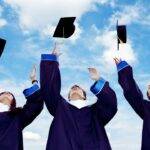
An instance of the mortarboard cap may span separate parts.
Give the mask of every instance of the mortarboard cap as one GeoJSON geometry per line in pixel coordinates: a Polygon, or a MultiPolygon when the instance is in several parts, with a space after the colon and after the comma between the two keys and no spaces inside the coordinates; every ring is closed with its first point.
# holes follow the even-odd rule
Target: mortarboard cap
{"type": "Polygon", "coordinates": [[[6,43],[6,40],[1,38],[0,39],[0,58],[2,54],[6,43]]]}
{"type": "Polygon", "coordinates": [[[53,37],[66,38],[68,38],[73,35],[74,31],[75,31],[75,27],[74,22],[76,18],[77,17],[63,17],[65,18],[60,18],[59,22],[55,30],[53,37]]]}
{"type": "Polygon", "coordinates": [[[124,25],[118,25],[118,20],[117,23],[117,33],[118,47],[118,51],[119,49],[119,44],[126,43],[127,41],[127,35],[126,26],[124,25]]]}

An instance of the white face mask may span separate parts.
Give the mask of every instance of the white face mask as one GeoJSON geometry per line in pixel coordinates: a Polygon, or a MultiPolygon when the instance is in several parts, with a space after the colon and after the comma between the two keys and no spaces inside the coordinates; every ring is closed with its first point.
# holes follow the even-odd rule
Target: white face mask
{"type": "Polygon", "coordinates": [[[0,103],[0,112],[4,112],[9,111],[10,108],[8,107],[10,106],[0,103]]]}

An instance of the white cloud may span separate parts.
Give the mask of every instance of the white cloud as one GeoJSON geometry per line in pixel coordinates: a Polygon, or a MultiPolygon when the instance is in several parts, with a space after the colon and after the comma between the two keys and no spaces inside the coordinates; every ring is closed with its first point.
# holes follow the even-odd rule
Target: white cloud
{"type": "Polygon", "coordinates": [[[2,17],[3,9],[1,5],[0,8],[0,28],[5,26],[6,24],[7,26],[7,21],[2,17]]]}
{"type": "Polygon", "coordinates": [[[100,30],[95,26],[93,24],[92,28],[96,35],[95,42],[93,42],[90,46],[93,51],[93,49],[97,49],[100,50],[96,47],[98,47],[102,48],[103,53],[99,53],[99,58],[102,58],[96,60],[104,66],[107,71],[113,69],[114,69],[114,62],[113,60],[114,56],[118,56],[127,61],[130,63],[134,63],[138,62],[138,58],[137,54],[133,48],[134,43],[131,40],[129,36],[129,34],[127,34],[127,43],[125,44],[120,44],[120,51],[117,51],[117,32],[114,30],[111,29],[116,25],[116,21],[119,20],[119,24],[123,24],[128,25],[135,23],[141,24],[144,25],[149,25],[150,20],[149,22],[150,17],[149,13],[148,8],[144,7],[141,3],[137,2],[136,4],[132,5],[117,5],[118,9],[119,10],[115,11],[109,19],[107,26],[103,27],[105,28],[100,30]]]}
{"type": "Polygon", "coordinates": [[[8,22],[4,19],[0,19],[0,27],[4,27],[7,23],[8,22]]]}
{"type": "Polygon", "coordinates": [[[41,137],[38,133],[34,133],[30,131],[26,131],[24,132],[23,133],[23,137],[28,140],[32,140],[37,141],[41,139],[41,137]]]}
{"type": "Polygon", "coordinates": [[[140,119],[129,105],[124,103],[124,105],[119,105],[118,107],[119,109],[116,115],[113,119],[106,127],[107,132],[109,136],[110,142],[112,146],[112,149],[118,150],[122,149],[121,150],[131,149],[129,150],[136,150],[140,149],[141,145],[142,135],[142,131],[143,123],[141,119],[140,119]],[[134,130],[133,128],[134,126],[134,130]],[[124,138],[121,138],[122,137],[124,138]],[[133,144],[134,143],[136,144],[133,144]]]}
{"type": "MultiPolygon", "coordinates": [[[[46,29],[53,29],[53,28],[57,23],[60,17],[69,16],[75,16],[78,18],[77,22],[82,16],[84,14],[89,11],[96,11],[97,6],[96,4],[102,5],[106,4],[110,4],[111,5],[114,0],[81,0],[83,1],[78,0],[72,1],[74,0],[64,0],[66,1],[58,0],[53,1],[51,0],[44,0],[40,1],[34,0],[25,0],[27,1],[21,0],[4,0],[5,2],[6,3],[10,5],[18,14],[19,18],[19,22],[20,26],[25,33],[29,33],[30,30],[30,32],[35,30],[40,32],[43,33],[43,32],[50,33],[46,31],[48,30],[46,29]]],[[[81,30],[78,24],[77,25],[77,34],[78,36],[81,31],[81,30]]],[[[74,37],[77,38],[77,36],[74,37]]]]}
{"type": "Polygon", "coordinates": [[[102,58],[98,60],[105,66],[106,70],[110,70],[114,67],[111,66],[115,66],[113,58],[117,56],[118,57],[119,57],[123,60],[125,60],[129,62],[130,63],[137,62],[137,56],[135,52],[132,47],[132,43],[129,39],[127,44],[120,44],[120,49],[118,52],[117,47],[117,35],[116,31],[106,30],[104,32],[103,30],[100,34],[99,33],[95,39],[95,43],[99,46],[101,46],[103,50],[103,52],[100,57],[102,58]]]}
{"type": "Polygon", "coordinates": [[[112,58],[114,58],[114,56],[118,56],[122,58],[124,60],[128,61],[129,63],[133,63],[134,61],[134,65],[138,60],[138,58],[137,54],[133,48],[133,44],[129,36],[129,33],[127,36],[127,43],[125,44],[120,44],[120,51],[117,51],[117,35],[116,31],[112,30],[112,27],[114,27],[116,23],[117,20],[119,20],[119,24],[123,24],[128,25],[135,23],[141,24],[144,25],[149,25],[150,20],[150,16],[148,12],[148,6],[147,8],[142,5],[142,3],[138,2],[133,5],[118,5],[118,11],[114,12],[110,18],[109,20],[109,24],[104,28],[106,29],[97,31],[97,36],[95,40],[95,42],[103,48],[103,53],[101,57],[102,63],[103,64],[106,66],[106,70],[109,70],[113,68],[112,66],[114,63],[112,58]]]}
{"type": "Polygon", "coordinates": [[[109,18],[110,25],[115,25],[117,20],[119,20],[119,24],[124,24],[129,25],[133,23],[136,23],[146,25],[150,25],[150,18],[149,11],[148,7],[143,6],[143,4],[138,2],[134,5],[125,5],[119,6],[119,10],[114,13],[110,19],[109,18]]]}

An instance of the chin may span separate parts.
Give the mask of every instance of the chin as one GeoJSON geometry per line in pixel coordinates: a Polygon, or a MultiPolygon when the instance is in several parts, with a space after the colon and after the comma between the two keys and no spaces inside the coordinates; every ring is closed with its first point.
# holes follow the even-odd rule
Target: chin
{"type": "Polygon", "coordinates": [[[78,93],[76,92],[72,92],[74,93],[71,93],[70,98],[71,100],[75,100],[82,99],[80,97],[82,96],[78,93]]]}

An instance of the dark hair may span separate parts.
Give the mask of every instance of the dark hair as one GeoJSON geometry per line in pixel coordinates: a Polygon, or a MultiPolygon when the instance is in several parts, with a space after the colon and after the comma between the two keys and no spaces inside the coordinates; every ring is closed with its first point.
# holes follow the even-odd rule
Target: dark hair
{"type": "Polygon", "coordinates": [[[7,94],[13,95],[12,96],[13,98],[11,104],[8,114],[12,117],[13,117],[22,111],[22,108],[20,107],[16,108],[16,100],[13,94],[10,92],[5,91],[5,92],[0,93],[0,95],[7,94]]]}
{"type": "Polygon", "coordinates": [[[8,94],[12,95],[13,98],[10,106],[10,110],[9,108],[10,111],[16,108],[16,100],[13,94],[10,92],[4,91],[6,92],[2,92],[1,91],[0,96],[4,94],[8,94]]]}
{"type": "Polygon", "coordinates": [[[150,97],[148,91],[147,92],[147,96],[150,101],[150,97]]]}
{"type": "Polygon", "coordinates": [[[86,100],[86,92],[83,90],[82,89],[85,99],[83,100],[86,100]]]}

